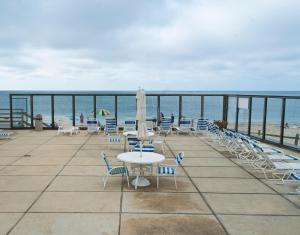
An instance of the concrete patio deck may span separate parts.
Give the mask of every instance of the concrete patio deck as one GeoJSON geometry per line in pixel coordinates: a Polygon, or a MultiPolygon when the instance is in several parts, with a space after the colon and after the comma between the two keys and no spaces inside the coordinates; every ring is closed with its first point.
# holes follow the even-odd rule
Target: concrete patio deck
{"type": "Polygon", "coordinates": [[[77,136],[57,136],[55,131],[34,132],[30,130],[17,131],[11,140],[0,140],[0,234],[18,234],[22,235],[53,234],[73,235],[77,234],[100,235],[115,234],[130,235],[153,234],[196,234],[213,235],[230,234],[235,235],[300,234],[300,196],[291,194],[297,186],[293,184],[278,185],[273,181],[265,181],[262,175],[240,166],[236,162],[223,148],[202,137],[186,136],[167,136],[167,158],[171,160],[178,151],[185,151],[183,165],[178,172],[178,190],[175,190],[173,177],[161,177],[160,189],[156,189],[156,179],[149,177],[153,184],[149,187],[136,190],[127,187],[126,180],[118,176],[109,178],[107,189],[103,190],[102,179],[104,166],[99,153],[105,151],[113,165],[121,165],[115,158],[118,153],[123,152],[124,142],[108,149],[107,138],[103,135],[88,135],[83,131],[77,136]]]}

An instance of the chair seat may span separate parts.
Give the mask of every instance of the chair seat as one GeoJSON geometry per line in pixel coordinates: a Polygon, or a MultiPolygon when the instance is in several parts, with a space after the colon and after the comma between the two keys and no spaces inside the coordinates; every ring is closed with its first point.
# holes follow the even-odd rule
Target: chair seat
{"type": "Polygon", "coordinates": [[[162,166],[158,167],[158,174],[170,174],[174,175],[175,173],[175,168],[167,166],[162,166]]]}
{"type": "Polygon", "coordinates": [[[112,168],[109,173],[112,175],[121,174],[128,174],[128,170],[127,167],[114,167],[116,168],[112,168]]]}

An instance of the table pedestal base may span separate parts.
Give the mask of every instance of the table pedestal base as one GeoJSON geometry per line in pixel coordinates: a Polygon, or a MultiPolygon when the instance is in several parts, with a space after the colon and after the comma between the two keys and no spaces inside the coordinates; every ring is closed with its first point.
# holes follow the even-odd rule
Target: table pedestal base
{"type": "MultiPolygon", "coordinates": [[[[137,184],[138,187],[146,187],[150,185],[150,181],[144,177],[143,176],[139,176],[137,184]]],[[[131,184],[134,186],[136,186],[137,176],[135,179],[131,181],[131,184]]]]}

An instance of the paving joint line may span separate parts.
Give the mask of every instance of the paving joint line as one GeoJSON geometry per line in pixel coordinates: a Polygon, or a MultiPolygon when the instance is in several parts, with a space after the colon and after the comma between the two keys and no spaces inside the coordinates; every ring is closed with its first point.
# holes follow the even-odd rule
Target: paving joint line
{"type": "MultiPolygon", "coordinates": [[[[191,182],[197,191],[200,196],[207,206],[212,213],[212,214],[221,226],[226,234],[229,235],[229,233],[225,226],[224,225],[218,217],[214,210],[213,209],[209,204],[206,199],[202,193],[195,184],[190,176],[184,168],[184,167],[181,166],[183,170],[188,177],[191,182]]],[[[166,141],[166,145],[172,154],[174,158],[175,156],[175,155],[173,151],[170,146],[169,146],[167,142],[166,141]]]]}
{"type": "MultiPolygon", "coordinates": [[[[9,235],[13,230],[20,222],[33,206],[41,197],[46,191],[53,182],[57,177],[65,168],[68,164],[75,156],[85,144],[90,138],[92,136],[89,136],[80,146],[69,160],[69,161],[65,163],[59,172],[55,175],[54,176],[46,186],[44,189],[31,204],[23,214],[17,221],[9,230],[6,234],[7,235],[9,235]]],[[[42,145],[46,144],[49,141],[55,138],[57,136],[55,135],[47,141],[44,143],[40,145],[42,145]]]]}

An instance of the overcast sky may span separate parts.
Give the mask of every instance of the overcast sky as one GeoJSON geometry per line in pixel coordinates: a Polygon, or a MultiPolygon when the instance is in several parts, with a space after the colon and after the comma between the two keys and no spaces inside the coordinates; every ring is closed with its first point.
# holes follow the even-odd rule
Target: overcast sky
{"type": "Polygon", "coordinates": [[[150,0],[13,0],[0,0],[0,90],[31,89],[54,90],[136,90],[140,85],[147,90],[300,90],[300,0],[294,0],[150,0]]]}

